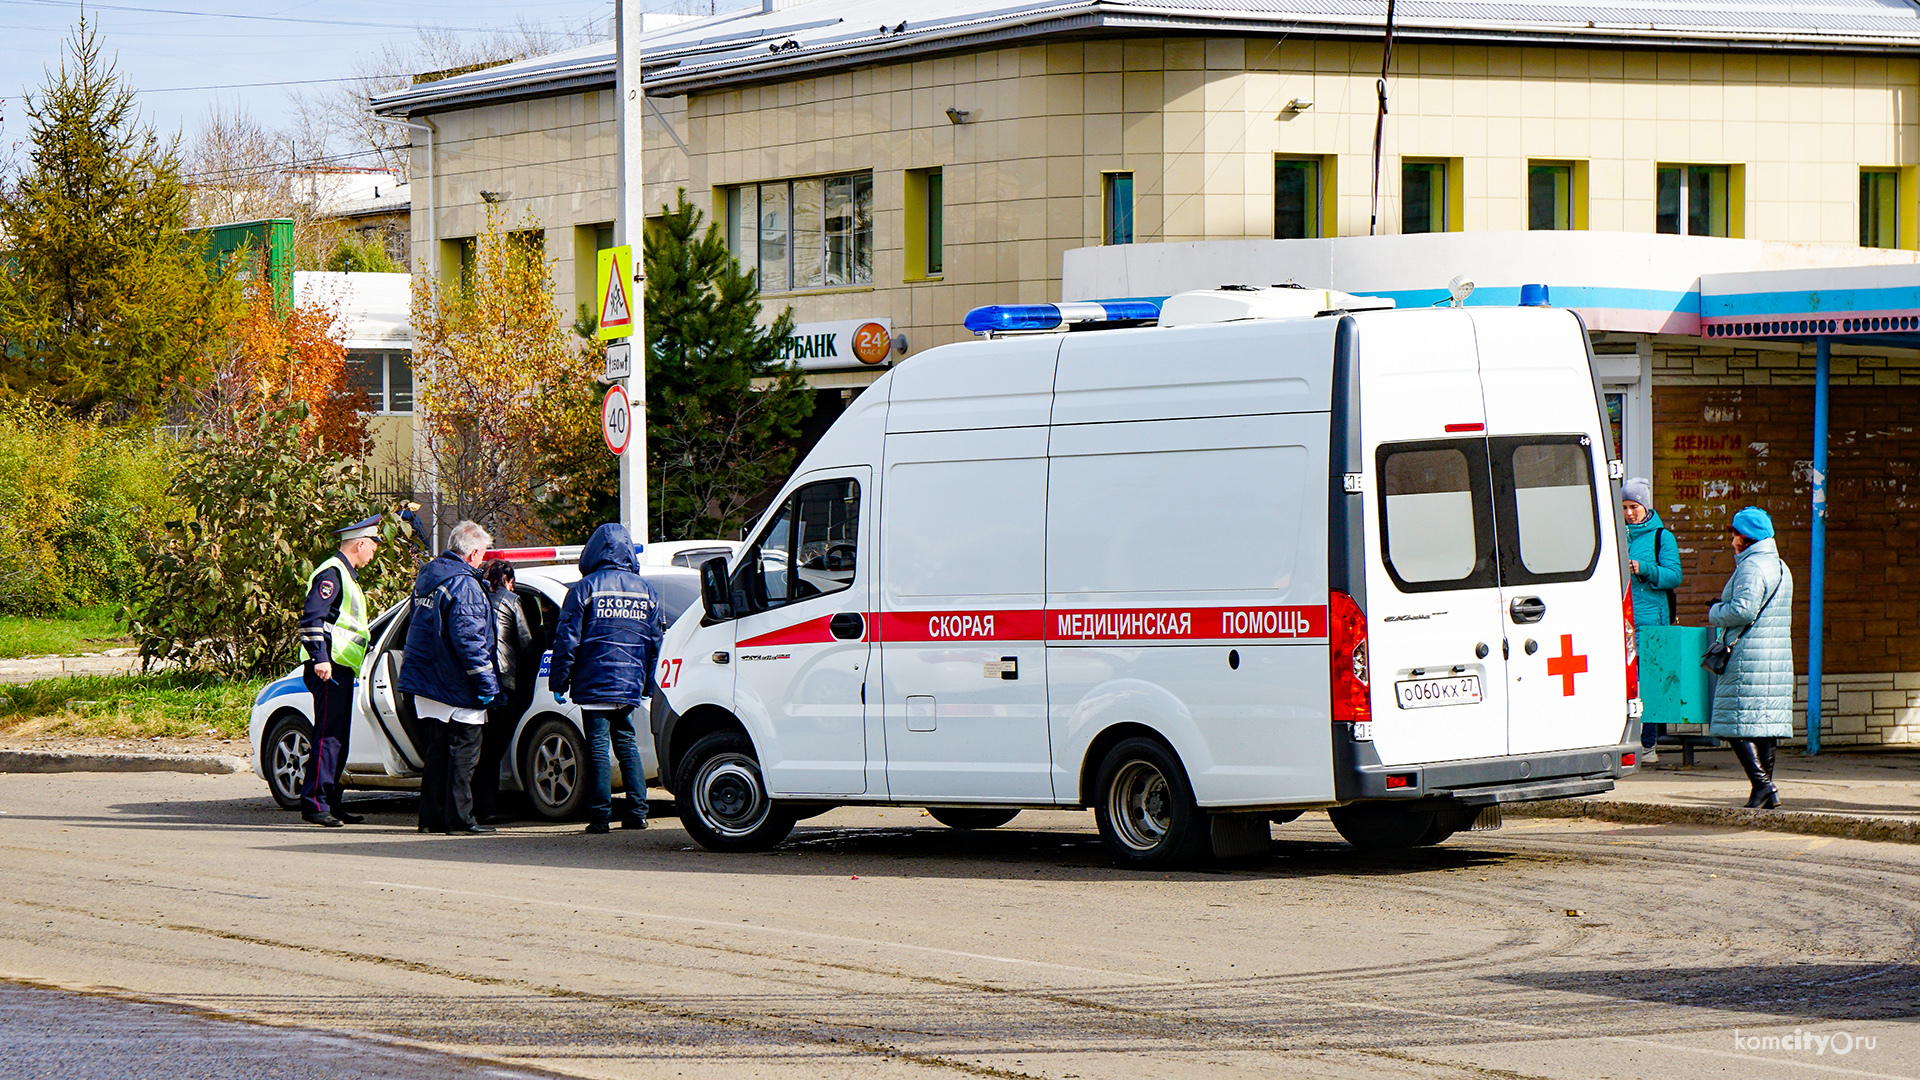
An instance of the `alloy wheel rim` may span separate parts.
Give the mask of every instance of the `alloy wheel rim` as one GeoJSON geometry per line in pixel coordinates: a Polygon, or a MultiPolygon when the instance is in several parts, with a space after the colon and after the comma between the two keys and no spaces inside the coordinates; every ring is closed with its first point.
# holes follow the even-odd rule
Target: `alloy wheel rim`
{"type": "Polygon", "coordinates": [[[535,787],[541,798],[551,806],[563,806],[572,796],[577,783],[579,760],[572,743],[562,735],[556,734],[547,737],[536,747],[533,770],[535,787]]]}
{"type": "Polygon", "coordinates": [[[272,773],[281,793],[297,798],[303,790],[305,774],[311,752],[310,742],[306,736],[297,730],[287,730],[274,744],[272,762],[272,773]]]}
{"type": "Polygon", "coordinates": [[[1144,852],[1157,847],[1171,830],[1171,790],[1164,775],[1149,762],[1135,760],[1127,763],[1117,773],[1111,786],[1108,805],[1109,817],[1119,838],[1131,849],[1144,852]]]}
{"type": "Polygon", "coordinates": [[[704,764],[696,780],[696,808],[703,822],[717,833],[730,838],[739,838],[750,834],[763,823],[771,809],[755,762],[745,755],[728,754],[715,757],[704,764]]]}

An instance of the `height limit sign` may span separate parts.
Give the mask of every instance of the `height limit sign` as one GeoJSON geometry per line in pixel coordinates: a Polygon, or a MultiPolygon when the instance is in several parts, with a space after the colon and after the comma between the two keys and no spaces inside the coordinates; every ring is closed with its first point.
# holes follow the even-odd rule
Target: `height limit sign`
{"type": "Polygon", "coordinates": [[[609,387],[603,400],[602,417],[603,437],[611,452],[617,456],[622,455],[630,443],[633,423],[629,400],[624,388],[617,384],[609,387]]]}

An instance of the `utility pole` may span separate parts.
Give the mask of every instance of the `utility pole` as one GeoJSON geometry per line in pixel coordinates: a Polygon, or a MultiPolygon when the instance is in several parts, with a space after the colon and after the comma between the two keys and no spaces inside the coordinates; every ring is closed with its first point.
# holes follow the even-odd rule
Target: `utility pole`
{"type": "Polygon", "coordinates": [[[615,0],[616,44],[616,133],[617,137],[615,246],[630,246],[632,252],[629,294],[632,316],[632,336],[624,340],[630,345],[630,376],[623,381],[630,404],[631,438],[619,460],[621,520],[637,543],[647,543],[647,478],[644,302],[645,284],[641,252],[644,215],[643,122],[644,110],[640,50],[643,15],[637,4],[615,0]]]}

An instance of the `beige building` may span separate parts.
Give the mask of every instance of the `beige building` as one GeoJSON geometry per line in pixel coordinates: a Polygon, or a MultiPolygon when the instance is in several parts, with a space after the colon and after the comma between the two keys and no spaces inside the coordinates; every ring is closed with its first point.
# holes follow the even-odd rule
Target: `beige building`
{"type": "MultiPolygon", "coordinates": [[[[977,13],[957,5],[884,6],[909,18],[900,32],[847,29],[863,9],[816,1],[675,25],[648,35],[647,205],[669,202],[677,186],[730,230],[745,261],[761,266],[768,301],[792,305],[800,323],[882,317],[916,349],[965,336],[959,320],[974,305],[1057,300],[1064,252],[1106,243],[1557,228],[1698,234],[1831,245],[1916,248],[1920,23],[1910,5],[1881,2],[1821,11],[1822,26],[1769,5],[1647,5],[1645,23],[1592,26],[1583,16],[1541,21],[1542,8],[1429,5],[1397,26],[1375,200],[1372,150],[1382,49],[1380,18],[1222,10],[1208,19],[1125,3],[977,13]]],[[[432,185],[431,201],[416,197],[415,264],[457,258],[457,240],[478,232],[487,200],[538,220],[560,265],[559,302],[574,312],[614,216],[612,48],[605,44],[413,87],[380,101],[381,111],[434,128],[415,135],[413,176],[432,185]]]]}

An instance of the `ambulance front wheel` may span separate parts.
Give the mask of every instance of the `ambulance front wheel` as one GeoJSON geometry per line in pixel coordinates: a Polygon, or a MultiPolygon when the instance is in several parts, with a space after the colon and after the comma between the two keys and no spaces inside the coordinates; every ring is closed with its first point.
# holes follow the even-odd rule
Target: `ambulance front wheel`
{"type": "Polygon", "coordinates": [[[760,851],[772,848],[789,835],[796,821],[793,811],[771,800],[749,739],[739,732],[715,732],[698,740],[683,759],[674,791],[682,825],[694,840],[709,850],[731,852],[760,851]]]}
{"type": "Polygon", "coordinates": [[[1441,842],[1446,835],[1437,835],[1429,841],[1429,835],[1435,834],[1436,811],[1379,803],[1358,803],[1329,809],[1328,815],[1339,834],[1360,852],[1369,854],[1401,851],[1424,844],[1441,842]]]}
{"type": "Polygon", "coordinates": [[[1210,841],[1207,818],[1198,808],[1181,762],[1167,746],[1151,738],[1128,738],[1111,748],[1098,771],[1094,804],[1102,841],[1121,865],[1136,868],[1153,868],[1196,861],[1208,854],[1210,841]]]}

